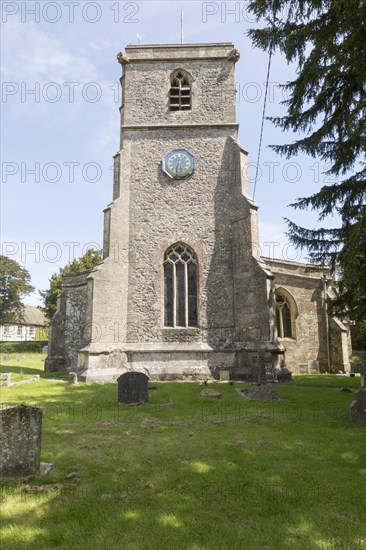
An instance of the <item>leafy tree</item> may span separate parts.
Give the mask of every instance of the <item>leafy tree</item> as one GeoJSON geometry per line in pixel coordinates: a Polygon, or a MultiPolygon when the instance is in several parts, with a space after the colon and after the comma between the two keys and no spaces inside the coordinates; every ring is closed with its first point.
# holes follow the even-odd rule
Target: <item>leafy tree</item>
{"type": "Polygon", "coordinates": [[[362,321],[351,326],[352,346],[354,350],[361,351],[366,351],[366,321],[362,321]]]}
{"type": "Polygon", "coordinates": [[[328,163],[329,169],[325,172],[341,182],[325,185],[315,194],[297,199],[291,206],[297,209],[316,209],[320,222],[333,213],[337,213],[340,218],[340,227],[332,228],[305,229],[286,219],[289,227],[288,235],[295,246],[308,248],[311,261],[329,264],[339,280],[339,294],[332,307],[335,312],[342,314],[347,311],[352,318],[359,321],[366,319],[366,165],[365,161],[366,131],[366,0],[254,0],[249,2],[249,9],[256,17],[257,21],[265,20],[265,28],[251,29],[249,33],[254,45],[268,52],[278,50],[283,53],[288,63],[294,62],[298,65],[295,79],[282,85],[288,91],[288,99],[282,103],[288,108],[285,116],[269,118],[275,125],[283,130],[292,130],[300,137],[290,144],[270,146],[277,152],[288,158],[301,152],[320,158],[328,163]]]}
{"type": "Polygon", "coordinates": [[[90,247],[82,257],[75,259],[70,263],[67,264],[64,268],[60,268],[58,273],[53,274],[50,279],[50,286],[48,290],[40,291],[39,292],[44,301],[44,307],[42,309],[47,319],[51,320],[57,309],[57,300],[61,292],[62,279],[62,275],[66,273],[78,273],[94,267],[102,261],[102,256],[101,251],[91,248],[90,247]]]}
{"type": "Polygon", "coordinates": [[[35,341],[38,342],[47,341],[48,339],[48,329],[47,327],[43,327],[41,328],[37,328],[36,331],[35,341]]]}
{"type": "Polygon", "coordinates": [[[6,324],[15,323],[23,318],[24,306],[22,302],[22,298],[34,291],[34,287],[30,283],[31,277],[27,270],[19,265],[16,261],[2,255],[0,257],[0,324],[6,324]]]}

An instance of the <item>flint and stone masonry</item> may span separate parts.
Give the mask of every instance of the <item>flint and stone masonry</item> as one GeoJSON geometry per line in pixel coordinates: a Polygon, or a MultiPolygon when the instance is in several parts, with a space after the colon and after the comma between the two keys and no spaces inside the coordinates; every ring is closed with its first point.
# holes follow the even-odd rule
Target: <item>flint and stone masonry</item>
{"type": "Polygon", "coordinates": [[[231,378],[243,378],[255,369],[258,351],[264,352],[267,365],[291,364],[296,371],[309,360],[319,360],[324,369],[329,362],[329,348],[325,341],[333,341],[338,350],[333,360],[334,369],[348,369],[348,329],[339,321],[326,320],[323,277],[326,270],[312,270],[304,264],[260,258],[257,206],[250,196],[247,172],[248,153],[238,141],[238,125],[236,120],[234,69],[240,55],[231,43],[129,46],[116,57],[123,68],[120,149],[114,157],[113,199],[104,212],[104,261],[94,269],[78,274],[65,275],[57,313],[53,317],[46,367],[48,371],[69,369],[77,372],[80,381],[115,381],[123,373],[131,370],[144,372],[151,380],[220,378],[220,370],[230,371],[231,378]],[[194,273],[180,280],[177,271],[170,280],[165,270],[168,252],[174,248],[188,250],[195,264],[194,273]],[[163,157],[176,149],[189,152],[196,162],[192,173],[180,178],[171,177],[164,168],[163,157]],[[276,288],[282,289],[291,314],[291,330],[286,310],[280,335],[276,288]],[[167,310],[181,308],[187,300],[185,320],[169,324],[167,310]],[[172,287],[174,293],[170,304],[168,296],[172,287]]]}

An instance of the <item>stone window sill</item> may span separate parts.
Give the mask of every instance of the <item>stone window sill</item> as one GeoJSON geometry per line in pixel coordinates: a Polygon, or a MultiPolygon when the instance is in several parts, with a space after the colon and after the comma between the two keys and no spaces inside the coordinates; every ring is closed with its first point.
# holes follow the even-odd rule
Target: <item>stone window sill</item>
{"type": "Polygon", "coordinates": [[[197,333],[200,332],[201,329],[198,327],[167,327],[163,326],[162,329],[164,331],[184,331],[193,333],[197,333]]]}

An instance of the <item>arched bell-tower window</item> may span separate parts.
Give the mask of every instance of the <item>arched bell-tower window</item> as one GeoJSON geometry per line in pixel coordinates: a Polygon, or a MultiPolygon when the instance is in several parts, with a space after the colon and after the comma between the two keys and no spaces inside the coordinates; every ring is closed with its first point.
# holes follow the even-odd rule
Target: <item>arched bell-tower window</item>
{"type": "Polygon", "coordinates": [[[191,110],[191,78],[189,74],[185,71],[178,69],[172,73],[170,80],[171,87],[170,88],[169,101],[170,111],[184,111],[191,110]]]}
{"type": "Polygon", "coordinates": [[[289,338],[296,339],[295,320],[297,313],[297,307],[295,301],[289,292],[284,289],[280,288],[276,290],[276,312],[277,332],[279,338],[289,338]]]}
{"type": "Polygon", "coordinates": [[[185,328],[192,327],[197,327],[198,318],[197,311],[197,259],[195,253],[189,246],[182,243],[176,243],[167,250],[164,256],[164,326],[169,327],[185,328]]]}

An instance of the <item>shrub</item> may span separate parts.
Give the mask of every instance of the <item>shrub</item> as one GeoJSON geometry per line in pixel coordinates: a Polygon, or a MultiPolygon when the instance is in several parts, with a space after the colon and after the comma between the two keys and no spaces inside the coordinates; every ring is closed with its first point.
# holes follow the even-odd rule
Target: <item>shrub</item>
{"type": "Polygon", "coordinates": [[[47,342],[37,342],[31,341],[33,342],[0,342],[0,353],[41,353],[43,346],[47,344],[47,342]]]}

